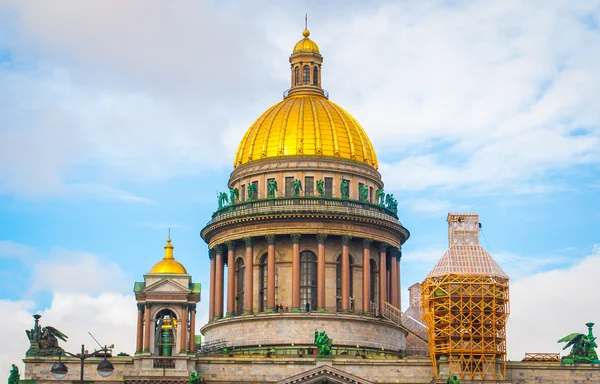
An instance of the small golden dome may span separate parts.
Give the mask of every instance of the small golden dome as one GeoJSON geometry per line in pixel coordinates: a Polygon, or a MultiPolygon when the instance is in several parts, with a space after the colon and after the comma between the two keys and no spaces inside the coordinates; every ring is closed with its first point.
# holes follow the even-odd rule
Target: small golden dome
{"type": "Polygon", "coordinates": [[[238,148],[235,159],[234,167],[256,160],[286,156],[320,156],[352,160],[369,165],[377,169],[378,164],[375,152],[369,138],[358,122],[345,110],[323,96],[307,92],[300,92],[287,97],[264,112],[247,131],[238,148]]]}
{"type": "Polygon", "coordinates": [[[167,243],[164,248],[165,250],[165,254],[164,258],[153,266],[149,273],[150,274],[187,274],[185,267],[180,263],[175,260],[173,256],[173,248],[174,248],[171,244],[171,240],[172,239],[168,238],[167,243]]]}
{"type": "Polygon", "coordinates": [[[320,53],[318,45],[315,42],[308,38],[310,34],[310,33],[306,28],[303,32],[303,34],[304,38],[299,41],[295,46],[293,50],[293,54],[297,53],[306,52],[320,53]]]}

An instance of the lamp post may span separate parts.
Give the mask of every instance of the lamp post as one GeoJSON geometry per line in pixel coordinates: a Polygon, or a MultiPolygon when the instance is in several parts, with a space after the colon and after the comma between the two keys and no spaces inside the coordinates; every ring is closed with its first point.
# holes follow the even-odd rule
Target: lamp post
{"type": "MultiPolygon", "coordinates": [[[[107,358],[108,349],[105,345],[105,347],[92,353],[85,353],[84,345],[82,343],[81,353],[75,354],[68,352],[63,352],[67,355],[80,359],[81,363],[80,376],[80,383],[84,384],[84,360],[91,357],[100,357],[99,352],[104,352],[104,358],[98,365],[97,369],[100,376],[107,377],[111,375],[114,370],[114,366],[112,364],[107,358]]],[[[63,379],[68,374],[68,369],[66,365],[61,362],[59,354],[59,361],[51,366],[50,372],[55,379],[63,379]]]]}

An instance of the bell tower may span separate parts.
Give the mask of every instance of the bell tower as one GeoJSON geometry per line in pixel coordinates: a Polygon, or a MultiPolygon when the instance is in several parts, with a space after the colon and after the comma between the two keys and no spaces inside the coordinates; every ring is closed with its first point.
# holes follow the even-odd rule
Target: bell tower
{"type": "Polygon", "coordinates": [[[305,29],[302,33],[303,39],[297,42],[289,59],[291,66],[291,86],[287,93],[286,97],[298,93],[314,93],[325,97],[325,92],[321,86],[321,67],[323,59],[318,46],[314,41],[309,38],[310,32],[305,24],[305,29]]]}

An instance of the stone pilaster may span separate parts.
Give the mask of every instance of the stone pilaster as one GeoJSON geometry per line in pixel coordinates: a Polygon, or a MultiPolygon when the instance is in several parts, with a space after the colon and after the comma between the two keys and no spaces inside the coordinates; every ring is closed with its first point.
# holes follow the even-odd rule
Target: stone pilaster
{"type": "Polygon", "coordinates": [[[301,234],[291,234],[292,248],[292,305],[291,312],[301,312],[300,303],[300,248],[301,234]]]}
{"type": "Polygon", "coordinates": [[[246,247],[245,258],[246,265],[245,274],[246,272],[245,279],[244,302],[244,309],[243,314],[246,315],[253,314],[253,267],[254,263],[253,256],[253,246],[254,242],[252,237],[247,237],[243,239],[246,247]]]}
{"type": "Polygon", "coordinates": [[[267,274],[267,312],[276,312],[275,305],[275,249],[276,235],[268,235],[264,237],[268,245],[267,274]]]}
{"type": "Polygon", "coordinates": [[[317,287],[318,291],[317,296],[317,312],[327,312],[326,307],[326,283],[325,274],[326,276],[325,267],[325,243],[328,235],[322,234],[317,234],[316,239],[318,244],[317,265],[317,287]]]}
{"type": "Polygon", "coordinates": [[[373,242],[371,239],[363,239],[362,243],[363,251],[363,301],[363,314],[369,316],[371,315],[370,302],[370,276],[371,278],[370,269],[370,248],[373,242]]]}

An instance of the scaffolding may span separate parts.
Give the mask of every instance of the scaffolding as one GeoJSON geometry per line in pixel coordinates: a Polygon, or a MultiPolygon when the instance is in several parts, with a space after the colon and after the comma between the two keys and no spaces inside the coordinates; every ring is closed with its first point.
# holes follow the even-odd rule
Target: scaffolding
{"type": "Polygon", "coordinates": [[[429,346],[435,377],[439,378],[438,363],[448,361],[449,374],[458,374],[461,378],[470,380],[487,379],[499,380],[505,378],[506,360],[506,325],[509,314],[509,279],[502,269],[479,244],[479,223],[477,214],[466,214],[450,213],[448,217],[449,231],[449,248],[423,282],[422,287],[423,318],[429,330],[429,346]]]}
{"type": "MultiPolygon", "coordinates": [[[[420,283],[416,283],[408,288],[409,292],[409,300],[410,306],[403,314],[403,322],[407,319],[412,319],[420,324],[428,337],[427,327],[422,321],[423,314],[422,305],[422,288],[420,283]]],[[[407,335],[406,342],[406,349],[420,356],[429,356],[428,342],[424,341],[422,337],[419,337],[411,332],[407,335]]]]}

